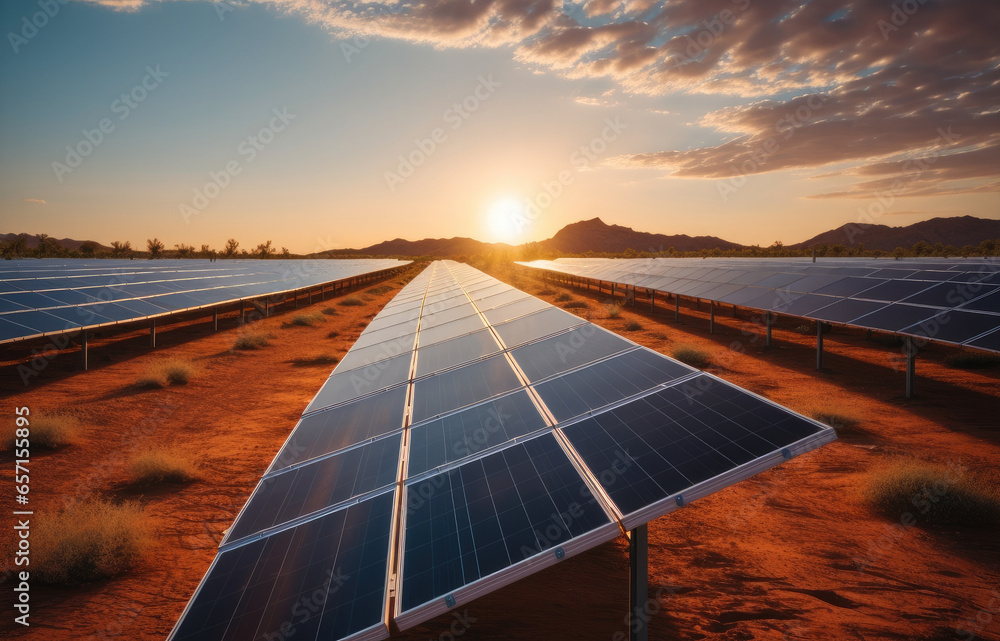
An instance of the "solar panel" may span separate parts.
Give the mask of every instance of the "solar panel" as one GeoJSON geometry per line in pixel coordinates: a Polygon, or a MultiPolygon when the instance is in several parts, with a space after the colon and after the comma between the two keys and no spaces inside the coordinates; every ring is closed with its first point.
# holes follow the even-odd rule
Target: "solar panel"
{"type": "MultiPolygon", "coordinates": [[[[435,262],[410,282],[372,322],[313,399],[230,530],[215,560],[170,639],[267,639],[295,601],[317,593],[326,601],[294,631],[297,639],[385,639],[390,619],[402,630],[615,537],[634,526],[835,438],[832,430],[521,293],[469,267],[450,262],[435,262]],[[350,568],[335,589],[321,582],[329,569],[350,568]],[[352,380],[368,371],[371,390],[352,380]],[[396,327],[409,330],[402,350],[396,327]]],[[[717,269],[698,268],[685,271],[725,278],[717,269]]]]}
{"type": "Polygon", "coordinates": [[[230,260],[217,263],[206,260],[168,260],[146,261],[73,259],[12,260],[0,266],[0,317],[7,331],[0,333],[0,342],[70,331],[116,322],[129,322],[170,313],[287,292],[402,266],[409,262],[383,259],[348,260],[230,260]],[[94,314],[94,322],[83,320],[87,314],[73,315],[78,306],[94,305],[87,313],[94,314]],[[68,322],[54,323],[52,317],[68,322]],[[18,319],[17,312],[26,313],[18,319]]]}
{"type": "Polygon", "coordinates": [[[893,261],[891,268],[884,260],[860,259],[824,259],[820,264],[804,259],[753,259],[725,258],[698,260],[686,259],[616,259],[583,258],[519,263],[528,267],[629,286],[635,286],[810,319],[903,334],[986,349],[989,342],[977,341],[973,332],[990,323],[1000,329],[1000,289],[1000,274],[989,261],[934,259],[914,261],[893,261]],[[944,310],[985,311],[991,318],[959,315],[963,320],[951,329],[930,334],[919,327],[944,310]]]}

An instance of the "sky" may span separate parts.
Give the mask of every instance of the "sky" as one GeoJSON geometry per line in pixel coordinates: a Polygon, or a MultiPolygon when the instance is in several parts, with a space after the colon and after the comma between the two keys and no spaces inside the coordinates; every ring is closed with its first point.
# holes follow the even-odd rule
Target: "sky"
{"type": "Polygon", "coordinates": [[[246,249],[266,240],[297,253],[365,246],[389,239],[464,236],[513,244],[546,239],[568,223],[595,217],[648,232],[715,236],[743,244],[795,243],[848,222],[905,225],[939,216],[1000,217],[1000,5],[993,1],[702,0],[685,2],[512,0],[373,0],[355,3],[317,0],[4,0],[0,19],[0,230],[145,246],[146,239],[218,248],[233,237],[246,249]]]}

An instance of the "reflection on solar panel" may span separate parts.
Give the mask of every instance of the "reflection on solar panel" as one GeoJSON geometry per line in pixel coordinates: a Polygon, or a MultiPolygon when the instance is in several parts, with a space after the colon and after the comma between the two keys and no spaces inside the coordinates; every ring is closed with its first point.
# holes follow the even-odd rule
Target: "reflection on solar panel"
{"type": "Polygon", "coordinates": [[[187,310],[279,294],[400,267],[409,262],[389,259],[307,260],[225,260],[218,262],[203,260],[71,260],[43,259],[6,261],[0,267],[0,343],[22,339],[162,316],[187,310]]]}
{"type": "Polygon", "coordinates": [[[603,542],[689,502],[836,438],[832,429],[588,323],[464,265],[438,261],[410,282],[375,318],[308,407],[225,538],[216,559],[172,634],[172,639],[271,639],[279,635],[296,600],[319,597],[315,614],[295,627],[295,639],[385,639],[391,620],[402,630],[603,542]]]}
{"type": "Polygon", "coordinates": [[[892,332],[914,337],[996,351],[996,336],[989,337],[1000,329],[1000,264],[993,260],[916,259],[890,262],[870,259],[824,259],[819,265],[808,259],[638,259],[564,258],[553,261],[539,260],[521,264],[527,267],[633,287],[698,298],[838,324],[892,332]],[[956,315],[956,307],[964,312],[956,315]]]}

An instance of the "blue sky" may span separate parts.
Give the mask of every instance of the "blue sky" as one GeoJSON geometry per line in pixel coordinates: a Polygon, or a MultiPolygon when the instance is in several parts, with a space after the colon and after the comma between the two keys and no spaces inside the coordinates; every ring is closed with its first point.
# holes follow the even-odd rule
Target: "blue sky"
{"type": "MultiPolygon", "coordinates": [[[[514,14],[516,3],[498,3],[485,15],[452,14],[457,3],[424,3],[372,18],[370,5],[273,0],[220,5],[196,1],[70,0],[45,21],[36,17],[46,2],[13,0],[0,9],[5,42],[0,59],[0,230],[143,244],[155,235],[168,244],[221,245],[231,236],[250,246],[267,239],[298,252],[370,244],[384,239],[463,236],[513,242],[545,239],[565,224],[594,216],[647,231],[714,235],[742,243],[796,242],[832,227],[874,215],[874,222],[897,225],[941,215],[999,216],[996,168],[984,170],[997,156],[996,114],[964,94],[939,91],[912,105],[893,91],[908,78],[905,60],[938,43],[899,35],[906,28],[922,35],[919,12],[885,40],[875,25],[881,8],[856,2],[858,29],[872,37],[875,57],[898,57],[897,74],[840,68],[858,42],[854,32],[818,53],[813,42],[785,47],[776,47],[770,59],[749,47],[767,14],[762,1],[708,39],[704,55],[671,77],[659,62],[688,48],[732,2],[678,3],[663,11],[638,5],[618,13],[594,4],[542,7],[553,14],[535,23],[514,14]],[[69,168],[67,145],[77,150],[103,119],[113,127],[77,166],[69,168]],[[764,145],[779,117],[803,115],[773,149],[764,145]],[[932,158],[916,178],[904,159],[932,158]],[[936,123],[962,134],[954,140],[932,135],[936,123]],[[885,93],[871,108],[858,106],[858,96],[885,93]],[[895,102],[897,112],[870,122],[872,113],[895,102]],[[741,165],[741,159],[763,149],[766,162],[741,165]],[[421,161],[408,177],[399,155],[421,161]],[[125,111],[122,95],[143,97],[125,111]],[[901,175],[908,182],[902,192],[890,186],[901,175]],[[534,201],[538,216],[524,216],[524,206],[534,201]],[[585,168],[574,152],[590,150],[585,168]],[[45,25],[24,31],[25,18],[45,25]]],[[[982,78],[984,102],[997,59],[996,45],[952,60],[952,71],[925,74],[942,85],[950,75],[982,78]]],[[[826,15],[814,28],[831,31],[826,15]]]]}

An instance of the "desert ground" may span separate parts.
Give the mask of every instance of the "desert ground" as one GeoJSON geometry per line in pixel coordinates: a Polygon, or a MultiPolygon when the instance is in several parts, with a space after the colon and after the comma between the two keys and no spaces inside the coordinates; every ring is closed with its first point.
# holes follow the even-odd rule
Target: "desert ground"
{"type": "MultiPolygon", "coordinates": [[[[859,425],[841,432],[839,440],[652,522],[649,526],[650,639],[1000,639],[1000,537],[983,527],[946,528],[910,525],[872,511],[862,493],[870,471],[901,456],[951,465],[957,472],[995,481],[1000,477],[1000,368],[961,371],[945,364],[954,349],[931,344],[918,355],[917,397],[905,399],[898,345],[884,336],[867,341],[861,332],[837,328],[826,336],[824,370],[815,371],[814,334],[793,319],[782,319],[774,329],[775,344],[765,350],[758,330],[748,331],[748,320],[717,313],[715,334],[708,334],[707,309],[684,308],[680,324],[668,312],[626,307],[616,319],[606,313],[607,294],[544,283],[533,274],[510,267],[490,267],[490,273],[558,306],[581,302],[569,310],[667,355],[682,344],[710,352],[709,372],[805,414],[831,406],[861,419],[859,425]]],[[[0,381],[6,414],[25,404],[35,412],[69,411],[84,427],[77,442],[53,452],[32,451],[31,502],[36,514],[59,510],[66,501],[93,495],[141,502],[156,531],[156,550],[123,577],[73,586],[32,585],[30,629],[12,623],[11,591],[5,588],[0,634],[4,639],[165,639],[213,559],[219,541],[332,366],[327,358],[343,356],[372,317],[407,280],[390,279],[391,291],[372,286],[347,294],[364,300],[364,306],[339,306],[341,297],[286,311],[257,322],[272,334],[270,345],[250,352],[231,349],[240,331],[233,314],[224,315],[215,333],[209,318],[177,324],[160,333],[157,349],[148,349],[146,331],[91,342],[91,370],[79,371],[75,348],[64,349],[27,387],[21,384],[15,366],[31,353],[29,344],[0,350],[0,381]],[[201,468],[200,480],[137,489],[123,483],[132,453],[165,444],[181,450],[201,468]],[[146,369],[166,358],[186,359],[198,369],[191,382],[155,390],[134,384],[146,369]],[[337,310],[309,327],[289,323],[294,314],[329,309],[337,310]]],[[[393,633],[397,639],[627,639],[628,545],[623,536],[408,631],[393,633]]],[[[0,483],[13,487],[13,454],[0,453],[0,483]]],[[[6,569],[11,569],[10,536],[3,536],[6,569]]],[[[13,532],[9,509],[0,521],[4,532],[13,532]]]]}

